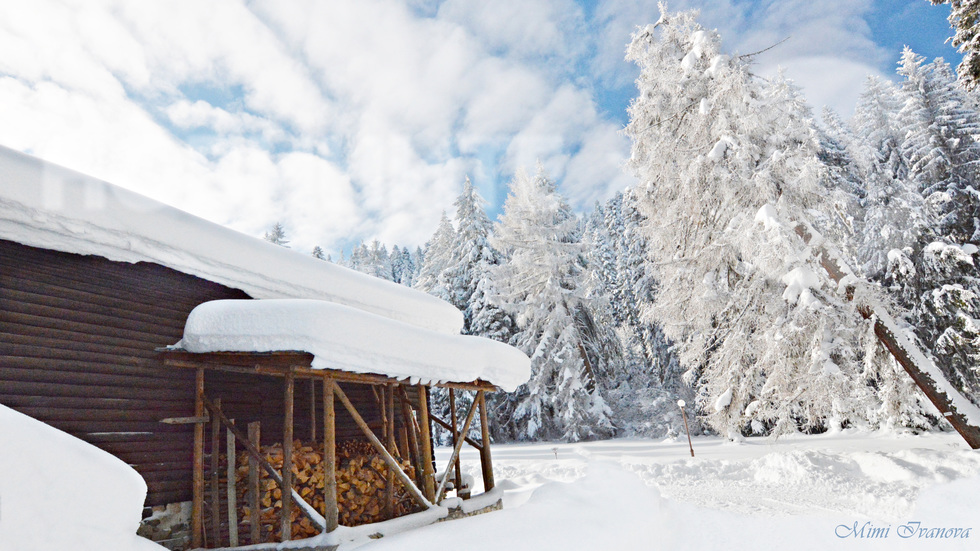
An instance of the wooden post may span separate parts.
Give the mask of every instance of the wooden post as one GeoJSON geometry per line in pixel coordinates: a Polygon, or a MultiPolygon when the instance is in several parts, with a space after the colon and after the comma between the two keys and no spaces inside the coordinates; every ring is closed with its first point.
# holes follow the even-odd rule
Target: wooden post
{"type": "Polygon", "coordinates": [[[411,404],[404,386],[399,386],[401,405],[401,409],[408,439],[408,455],[415,468],[416,479],[420,487],[424,487],[424,480],[422,476],[422,464],[418,442],[417,426],[412,411],[411,404]]]}
{"type": "Polygon", "coordinates": [[[323,381],[324,443],[324,504],[325,532],[331,532],[338,527],[339,519],[336,485],[336,454],[335,441],[336,435],[335,426],[334,389],[335,382],[330,377],[324,377],[323,381]]]}
{"type": "Polygon", "coordinates": [[[420,429],[422,469],[424,482],[423,486],[426,498],[433,503],[435,499],[433,456],[431,434],[431,426],[429,418],[429,410],[427,396],[428,387],[422,385],[418,385],[419,401],[420,429]]]}
{"type": "Polygon", "coordinates": [[[480,390],[477,394],[477,399],[479,404],[482,445],[480,449],[481,467],[485,492],[493,489],[495,483],[493,473],[490,448],[490,438],[488,422],[488,415],[485,396],[485,391],[480,390]]]}
{"type": "MultiPolygon", "coordinates": [[[[448,478],[448,470],[451,465],[458,464],[459,454],[464,440],[459,438],[456,443],[451,457],[447,465],[446,474],[440,484],[436,492],[436,504],[440,501],[444,493],[448,478]]],[[[476,411],[477,402],[475,399],[470,407],[461,432],[465,434],[469,429],[476,411]]]]}
{"type": "MultiPolygon", "coordinates": [[[[197,548],[203,547],[203,516],[204,494],[204,424],[199,422],[194,425],[193,467],[192,476],[192,547],[197,548]]],[[[204,416],[204,368],[198,368],[196,374],[195,397],[195,417],[200,418],[204,416]]]]}
{"type": "MultiPolygon", "coordinates": [[[[398,452],[395,437],[394,394],[395,390],[394,385],[386,385],[384,395],[386,399],[385,415],[385,421],[387,448],[394,457],[398,452]]],[[[395,474],[393,469],[389,468],[387,473],[385,498],[385,512],[387,518],[393,518],[395,513],[395,474]]]]}
{"type": "Polygon", "coordinates": [[[282,493],[282,517],[281,521],[282,541],[290,541],[292,524],[291,520],[292,506],[292,470],[293,422],[294,388],[295,384],[294,373],[290,367],[286,375],[285,381],[283,447],[283,459],[282,476],[283,482],[282,493]]]}
{"type": "MultiPolygon", "coordinates": [[[[455,394],[454,389],[449,388],[450,417],[452,440],[454,448],[459,440],[460,433],[457,426],[457,416],[455,394]]],[[[454,486],[458,495],[462,488],[462,479],[460,469],[460,462],[457,457],[456,461],[451,465],[454,471],[454,486]]],[[[448,476],[448,466],[445,476],[448,476]]]]}
{"type": "Polygon", "coordinates": [[[684,424],[689,444],[690,453],[692,458],[695,456],[688,423],[685,410],[686,402],[683,400],[678,400],[677,404],[681,410],[684,424]]]}
{"type": "MultiPolygon", "coordinates": [[[[212,533],[209,542],[212,547],[219,547],[221,542],[220,533],[220,523],[221,519],[220,508],[220,482],[219,463],[220,431],[221,427],[217,415],[212,417],[211,426],[211,456],[210,460],[211,498],[210,504],[212,533]]],[[[219,397],[213,401],[218,411],[221,411],[221,401],[219,397]]]]}
{"type": "Polygon", "coordinates": [[[226,442],[227,468],[226,473],[227,479],[226,490],[229,533],[229,545],[236,548],[239,544],[237,510],[236,466],[236,454],[235,435],[230,430],[226,430],[226,442]]]}
{"type": "Polygon", "coordinates": [[[362,432],[387,464],[389,469],[393,469],[397,476],[411,496],[420,504],[428,509],[433,507],[433,503],[426,499],[418,488],[401,468],[397,462],[391,455],[364,420],[339,386],[335,386],[336,397],[340,400],[362,432]]]}
{"type": "Polygon", "coordinates": [[[316,404],[316,393],[317,379],[310,379],[310,442],[315,444],[317,437],[317,427],[316,404]]]}
{"type": "MultiPolygon", "coordinates": [[[[250,534],[250,544],[260,543],[261,537],[261,520],[259,508],[260,480],[259,466],[256,459],[249,455],[249,474],[248,491],[250,534]]],[[[248,440],[256,449],[260,448],[260,422],[253,422],[248,424],[248,440]]]]}

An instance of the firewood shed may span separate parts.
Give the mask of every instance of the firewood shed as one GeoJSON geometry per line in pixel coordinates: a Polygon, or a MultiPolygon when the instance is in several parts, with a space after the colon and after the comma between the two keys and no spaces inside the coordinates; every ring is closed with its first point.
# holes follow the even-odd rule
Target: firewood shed
{"type": "Polygon", "coordinates": [[[383,375],[310,368],[314,356],[305,352],[217,353],[192,353],[180,350],[162,351],[165,365],[194,371],[196,383],[194,416],[171,421],[194,423],[192,547],[214,547],[243,545],[290,539],[301,525],[313,525],[314,531],[333,532],[340,524],[345,503],[337,486],[338,442],[367,441],[372,446],[368,454],[380,457],[388,469],[382,471],[385,486],[375,493],[383,505],[373,518],[381,520],[431,508],[442,500],[450,486],[457,489],[457,495],[469,498],[459,470],[459,452],[465,442],[479,451],[484,491],[494,489],[485,394],[498,388],[483,381],[418,384],[383,375]],[[301,494],[296,489],[293,452],[312,447],[319,453],[323,484],[301,494]],[[292,492],[281,491],[275,529],[263,525],[261,513],[259,478],[254,474],[261,469],[273,476],[277,488],[295,488],[292,492]],[[447,388],[453,405],[458,392],[475,394],[466,412],[452,408],[449,420],[434,418],[428,405],[432,386],[447,388]],[[454,446],[452,457],[441,470],[452,474],[436,481],[432,445],[433,423],[450,430],[454,446]],[[235,460],[219,462],[220,455],[235,458],[239,449],[248,455],[251,485],[242,491],[236,490],[235,460]],[[281,466],[272,466],[262,449],[280,443],[282,447],[281,466]],[[409,507],[396,510],[398,494],[408,494],[409,507]],[[480,440],[467,436],[478,415],[480,440]],[[296,440],[312,446],[287,445],[296,440]],[[247,518],[239,517],[239,511],[249,511],[247,518]]]}
{"type": "MultiPolygon", "coordinates": [[[[459,498],[470,498],[460,470],[459,455],[464,442],[478,449],[484,492],[492,492],[494,485],[485,394],[498,389],[494,381],[512,387],[527,378],[527,357],[512,348],[486,339],[446,335],[382,319],[369,313],[323,301],[287,299],[283,300],[218,300],[202,304],[189,314],[182,341],[161,352],[165,366],[195,370],[194,414],[166,422],[194,424],[192,534],[194,547],[264,543],[278,534],[278,540],[333,533],[344,519],[347,525],[376,522],[411,513],[435,510],[451,486],[459,498]],[[454,448],[443,473],[454,473],[436,480],[432,449],[433,422],[449,430],[454,448]],[[451,416],[446,421],[431,415],[428,393],[433,386],[448,390],[451,416]],[[280,443],[281,455],[273,466],[261,447],[280,443]],[[456,393],[471,393],[467,411],[457,413],[456,393]],[[275,483],[262,485],[256,475],[261,467],[275,483]],[[479,441],[468,436],[479,413],[479,441]],[[338,459],[346,459],[351,472],[338,473],[338,459]],[[262,522],[277,514],[278,531],[262,522]],[[273,490],[277,499],[261,500],[262,490],[273,490]],[[305,454],[302,474],[293,453],[305,454]],[[240,477],[248,488],[240,493],[237,481],[240,477]],[[352,454],[338,453],[338,442],[352,454]],[[237,460],[239,447],[248,458],[237,460]],[[307,485],[298,490],[296,478],[307,485]],[[211,427],[208,444],[205,423],[211,427]],[[299,431],[297,418],[305,418],[299,431]]],[[[438,508],[436,516],[449,514],[448,508],[438,508]]]]}
{"type": "MultiPolygon", "coordinates": [[[[513,389],[528,369],[527,357],[507,345],[460,335],[463,314],[444,301],[225,228],[93,178],[0,146],[0,354],[0,403],[111,453],[137,471],[147,484],[145,528],[163,517],[175,524],[154,526],[150,537],[174,549],[187,549],[185,521],[194,547],[234,545],[230,537],[239,527],[238,544],[251,543],[252,513],[285,515],[320,532],[414,511],[443,514],[437,503],[447,491],[465,495],[457,473],[436,481],[431,442],[433,426],[453,432],[457,451],[466,442],[480,450],[485,488],[494,486],[485,430],[485,392],[513,389]],[[278,342],[264,348],[236,346],[210,349],[190,345],[186,326],[196,308],[215,302],[270,305],[294,299],[326,314],[300,320],[332,320],[335,325],[293,326],[283,333],[312,337],[306,342],[278,342]],[[433,388],[443,388],[467,407],[438,420],[427,407],[433,388]],[[354,518],[347,504],[368,494],[367,472],[379,491],[367,502],[380,509],[354,518]],[[262,485],[261,506],[248,508],[251,469],[262,485]],[[238,523],[228,523],[230,502],[237,504],[238,523]],[[244,475],[229,501],[228,486],[244,475]],[[340,490],[333,494],[326,490],[335,480],[340,490]],[[481,436],[468,436],[479,424],[481,436]],[[337,477],[323,475],[332,467],[337,477]]],[[[263,528],[262,541],[295,537],[279,518],[278,529],[263,528]]],[[[279,319],[269,327],[287,327],[290,319],[279,319]]]]}

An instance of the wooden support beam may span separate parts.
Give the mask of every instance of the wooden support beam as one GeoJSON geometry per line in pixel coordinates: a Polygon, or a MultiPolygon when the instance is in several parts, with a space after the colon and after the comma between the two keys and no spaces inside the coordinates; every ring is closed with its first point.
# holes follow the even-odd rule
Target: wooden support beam
{"type": "MultiPolygon", "coordinates": [[[[226,488],[227,507],[229,534],[229,545],[236,548],[239,544],[237,509],[236,466],[236,453],[235,436],[230,430],[226,430],[226,450],[227,462],[226,475],[227,479],[226,488]]],[[[234,423],[233,419],[230,420],[234,423]]]]}
{"type": "MultiPolygon", "coordinates": [[[[382,386],[385,399],[385,406],[384,410],[385,414],[386,442],[388,451],[395,457],[397,453],[397,448],[395,440],[395,434],[394,397],[395,389],[393,385],[382,386]]],[[[395,475],[393,469],[389,468],[387,474],[386,480],[385,503],[385,514],[387,518],[393,518],[395,511],[395,475]]]]}
{"type": "Polygon", "coordinates": [[[422,469],[424,482],[423,486],[426,498],[435,503],[435,493],[431,428],[427,393],[428,387],[420,385],[417,387],[419,395],[420,437],[421,441],[422,469]]]}
{"type": "Polygon", "coordinates": [[[419,445],[418,428],[407,392],[403,386],[399,385],[399,396],[401,403],[401,410],[404,424],[407,429],[408,443],[408,452],[412,463],[415,469],[416,480],[420,487],[424,487],[424,482],[421,455],[419,445]]]}
{"type": "Polygon", "coordinates": [[[282,541],[290,541],[292,525],[291,517],[292,509],[292,456],[294,420],[294,397],[295,379],[291,371],[285,377],[283,445],[283,458],[282,477],[283,481],[282,496],[282,517],[281,521],[282,541]]]}
{"type": "Polygon", "coordinates": [[[401,468],[401,467],[382,444],[338,385],[335,388],[336,395],[359,427],[388,465],[389,469],[393,470],[412,497],[421,505],[428,509],[433,507],[432,503],[422,495],[421,491],[416,487],[414,483],[401,468]]]}
{"type": "MultiPolygon", "coordinates": [[[[393,383],[408,384],[408,379],[399,380],[385,375],[357,373],[333,369],[314,369],[309,367],[312,355],[301,353],[280,352],[264,353],[193,353],[179,350],[157,349],[167,366],[196,369],[202,367],[208,369],[231,372],[285,377],[287,369],[292,371],[295,377],[305,379],[321,379],[326,373],[337,382],[347,382],[374,385],[384,385],[393,383]]],[[[448,382],[440,383],[436,386],[461,390],[480,390],[495,391],[499,389],[493,384],[480,380],[469,382],[448,382]]]]}
{"type": "MultiPolygon", "coordinates": [[[[450,417],[452,441],[454,448],[459,441],[460,433],[457,426],[457,416],[455,394],[455,389],[449,388],[450,417]]],[[[462,483],[462,479],[460,469],[460,462],[457,455],[455,462],[451,462],[454,474],[454,486],[457,492],[461,491],[462,483]]],[[[448,475],[449,466],[446,473],[448,475]]],[[[437,491],[437,500],[439,495],[437,491]]]]}
{"type": "MultiPolygon", "coordinates": [[[[463,439],[458,439],[456,443],[452,454],[448,463],[442,480],[436,492],[436,503],[440,502],[444,492],[448,478],[450,466],[458,465],[459,454],[463,443],[463,439]]],[[[463,434],[467,433],[474,417],[478,400],[474,400],[469,409],[463,427],[461,431],[463,434]]]]}
{"type": "Polygon", "coordinates": [[[316,412],[316,388],[318,384],[318,379],[310,379],[310,442],[315,443],[317,439],[317,424],[318,422],[316,412]]]}
{"type": "Polygon", "coordinates": [[[337,499],[336,472],[336,434],[335,425],[334,390],[336,383],[329,377],[324,377],[323,381],[324,449],[324,504],[325,532],[333,532],[339,525],[339,513],[337,499]]]}
{"type": "Polygon", "coordinates": [[[476,398],[479,404],[482,445],[480,449],[481,467],[485,492],[491,490],[495,486],[490,449],[490,438],[488,420],[488,415],[485,395],[485,391],[478,391],[476,398]]]}
{"type": "MultiPolygon", "coordinates": [[[[211,442],[210,473],[211,497],[210,501],[211,523],[212,530],[210,538],[210,542],[205,542],[212,547],[219,547],[221,543],[220,532],[221,515],[220,512],[220,473],[219,473],[220,424],[215,418],[211,424],[211,442]]],[[[221,412],[221,401],[219,397],[213,401],[218,412],[221,412]]]]}
{"type": "MultiPolygon", "coordinates": [[[[260,490],[259,486],[260,482],[259,464],[256,458],[250,454],[249,459],[248,497],[249,509],[250,539],[250,544],[260,543],[261,537],[261,521],[259,500],[260,490]]],[[[248,442],[256,449],[260,449],[261,433],[260,422],[256,422],[248,423],[248,442]]]]}
{"type": "MultiPolygon", "coordinates": [[[[280,472],[267,461],[260,450],[249,441],[248,437],[237,428],[230,421],[223,413],[212,410],[212,415],[215,415],[218,419],[226,428],[234,433],[237,440],[245,449],[280,487],[285,494],[285,487],[280,472]]],[[[292,498],[298,502],[302,502],[307,506],[300,507],[301,512],[311,520],[314,524],[322,529],[324,525],[324,520],[311,506],[310,507],[294,488],[291,492],[292,498]]],[[[204,396],[204,403],[209,408],[213,408],[213,403],[204,396]]]]}
{"type": "MultiPolygon", "coordinates": [[[[194,434],[192,484],[192,548],[202,548],[203,546],[204,469],[204,427],[202,423],[194,424],[194,434]]],[[[204,367],[199,367],[196,373],[195,396],[195,417],[203,417],[205,413],[204,378],[204,367]]]]}

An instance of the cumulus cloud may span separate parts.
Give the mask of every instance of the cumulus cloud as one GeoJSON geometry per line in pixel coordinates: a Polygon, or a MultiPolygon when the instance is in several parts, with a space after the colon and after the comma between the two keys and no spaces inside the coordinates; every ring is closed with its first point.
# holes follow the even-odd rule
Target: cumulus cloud
{"type": "MultiPolygon", "coordinates": [[[[583,210],[633,182],[621,169],[630,148],[621,132],[625,107],[596,104],[605,91],[629,96],[636,70],[622,59],[632,28],[657,19],[656,0],[609,0],[592,5],[572,0],[331,0],[178,0],[159,2],[33,0],[0,4],[0,142],[113,182],[256,236],[278,221],[285,223],[294,247],[307,250],[317,243],[336,255],[338,247],[376,238],[390,244],[419,246],[433,233],[442,210],[449,212],[467,174],[499,206],[514,170],[541,162],[574,206],[583,210]]],[[[771,75],[782,65],[815,104],[851,105],[865,77],[884,59],[863,20],[871,0],[687,1],[671,1],[671,9],[701,6],[705,26],[719,28],[732,52],[758,50],[789,35],[793,40],[757,58],[758,71],[771,75]]]]}

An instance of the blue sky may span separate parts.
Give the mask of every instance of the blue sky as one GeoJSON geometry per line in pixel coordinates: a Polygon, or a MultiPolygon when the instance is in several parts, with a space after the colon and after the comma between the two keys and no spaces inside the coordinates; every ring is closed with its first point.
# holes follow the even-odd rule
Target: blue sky
{"type": "MultiPolygon", "coordinates": [[[[332,253],[364,239],[415,247],[425,242],[469,175],[497,213],[514,170],[541,163],[575,208],[583,211],[634,182],[621,168],[630,151],[622,132],[637,70],[622,59],[632,29],[658,19],[656,0],[228,0],[155,2],[99,0],[80,2],[0,0],[0,143],[93,175],[253,235],[258,235],[282,220],[295,248],[308,251],[317,243],[332,253]]],[[[756,57],[755,71],[768,76],[782,67],[802,89],[817,114],[825,104],[848,116],[868,74],[890,77],[905,43],[930,59],[940,55],[955,66],[960,57],[948,44],[947,9],[922,0],[675,0],[670,9],[700,8],[704,26],[719,30],[726,48],[733,53],[756,52],[788,37],[785,43],[756,57]]]]}

